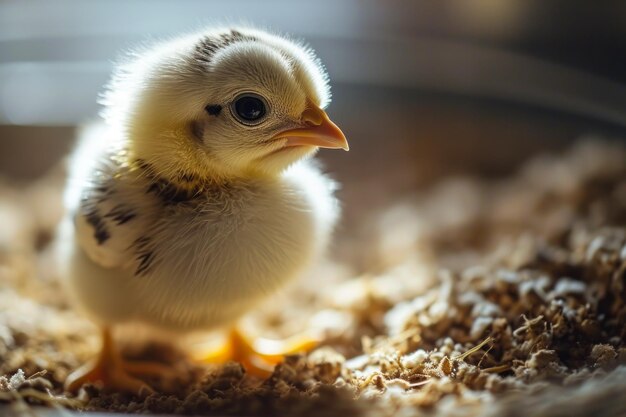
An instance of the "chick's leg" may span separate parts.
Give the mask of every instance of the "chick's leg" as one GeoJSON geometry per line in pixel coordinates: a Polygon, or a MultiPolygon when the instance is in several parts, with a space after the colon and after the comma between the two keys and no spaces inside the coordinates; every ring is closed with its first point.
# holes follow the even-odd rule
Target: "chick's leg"
{"type": "MultiPolygon", "coordinates": [[[[133,364],[125,362],[117,350],[114,344],[110,329],[104,328],[102,332],[102,347],[96,360],[86,364],[69,375],[65,384],[66,390],[74,392],[78,390],[81,386],[87,383],[101,381],[104,385],[105,389],[112,391],[129,392],[137,394],[142,392],[149,393],[154,392],[145,382],[130,375],[133,371],[133,364]]],[[[139,370],[149,371],[144,374],[156,373],[156,369],[144,364],[139,370]]]]}
{"type": "Polygon", "coordinates": [[[209,363],[221,363],[231,360],[242,363],[248,373],[263,378],[268,377],[272,372],[275,365],[282,361],[283,357],[286,355],[309,351],[315,348],[320,342],[319,338],[305,333],[281,340],[275,340],[259,338],[250,341],[240,329],[232,328],[228,335],[227,341],[219,347],[207,350],[200,350],[194,353],[194,357],[198,360],[209,363]]]}

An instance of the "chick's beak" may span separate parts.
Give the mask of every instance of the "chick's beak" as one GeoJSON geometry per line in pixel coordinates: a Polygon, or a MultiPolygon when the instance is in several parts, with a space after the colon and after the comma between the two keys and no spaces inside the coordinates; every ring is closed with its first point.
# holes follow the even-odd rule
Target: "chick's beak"
{"type": "Polygon", "coordinates": [[[302,114],[301,121],[307,125],[306,127],[292,129],[281,132],[274,136],[274,139],[287,139],[286,146],[309,145],[324,148],[349,150],[349,146],[345,136],[336,124],[331,121],[325,111],[324,111],[310,101],[307,101],[307,108],[302,114]]]}

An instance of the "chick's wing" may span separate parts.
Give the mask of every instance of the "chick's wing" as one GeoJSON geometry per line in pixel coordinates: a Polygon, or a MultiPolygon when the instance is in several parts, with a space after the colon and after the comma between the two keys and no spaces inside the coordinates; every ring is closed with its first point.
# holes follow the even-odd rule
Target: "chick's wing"
{"type": "Polygon", "coordinates": [[[144,235],[151,228],[150,203],[143,190],[136,190],[140,185],[137,179],[133,180],[133,172],[129,167],[119,161],[119,150],[111,146],[110,133],[100,125],[93,125],[83,129],[79,143],[70,161],[68,186],[65,194],[66,206],[72,216],[75,228],[75,237],[90,259],[103,267],[139,267],[149,251],[149,244],[144,235]]]}

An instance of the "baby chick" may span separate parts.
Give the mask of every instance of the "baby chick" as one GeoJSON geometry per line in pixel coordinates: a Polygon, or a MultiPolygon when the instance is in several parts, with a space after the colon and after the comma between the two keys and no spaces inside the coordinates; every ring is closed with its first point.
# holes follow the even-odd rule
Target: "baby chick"
{"type": "MultiPolygon", "coordinates": [[[[345,136],[322,109],[330,102],[327,74],[310,49],[278,36],[252,29],[226,29],[205,32],[172,40],[135,55],[130,62],[118,68],[103,99],[105,125],[85,131],[72,160],[66,194],[67,216],[59,228],[57,247],[64,285],[78,307],[103,329],[103,345],[98,359],[75,372],[68,379],[67,388],[73,391],[86,382],[100,381],[110,389],[136,392],[146,385],[135,377],[159,369],[146,364],[124,362],[117,351],[110,329],[131,323],[155,332],[186,333],[233,325],[237,319],[303,271],[326,246],[340,210],[333,194],[336,185],[309,159],[321,148],[349,150],[345,136]]],[[[229,347],[219,355],[242,361],[250,368],[262,359],[275,360],[279,353],[309,346],[307,341],[272,346],[264,352],[233,329],[229,347]]]]}

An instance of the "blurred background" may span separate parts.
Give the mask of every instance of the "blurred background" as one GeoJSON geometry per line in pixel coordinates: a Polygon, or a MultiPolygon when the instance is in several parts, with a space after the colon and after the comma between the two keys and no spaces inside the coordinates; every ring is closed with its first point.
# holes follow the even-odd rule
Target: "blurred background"
{"type": "Polygon", "coordinates": [[[620,140],[626,136],[626,2],[592,2],[526,0],[426,1],[321,0],[311,1],[263,0],[205,1],[106,0],[93,1],[5,0],[0,3],[0,176],[11,183],[24,182],[40,177],[54,167],[70,148],[78,124],[98,117],[96,99],[120,54],[133,46],[221,22],[247,22],[304,38],[318,53],[330,73],[334,97],[328,113],[348,135],[351,152],[320,152],[329,170],[344,184],[342,194],[347,213],[343,228],[349,229],[363,223],[363,215],[380,205],[448,176],[466,174],[497,177],[510,173],[531,154],[563,148],[582,135],[595,134],[620,140]]]}

